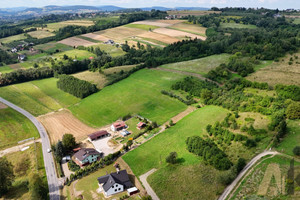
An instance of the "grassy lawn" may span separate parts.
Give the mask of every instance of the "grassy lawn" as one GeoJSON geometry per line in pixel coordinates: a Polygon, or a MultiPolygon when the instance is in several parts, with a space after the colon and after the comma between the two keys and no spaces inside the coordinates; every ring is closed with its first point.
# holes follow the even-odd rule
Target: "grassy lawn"
{"type": "Polygon", "coordinates": [[[40,143],[36,143],[36,146],[31,144],[29,149],[22,152],[21,151],[7,155],[7,159],[13,164],[14,168],[15,180],[13,183],[12,187],[4,197],[4,199],[30,199],[30,193],[27,184],[28,180],[30,182],[29,178],[27,177],[33,172],[38,172],[42,178],[45,184],[48,188],[46,173],[45,171],[43,158],[42,151],[42,146],[40,143]],[[17,170],[18,165],[19,166],[22,165],[21,170],[17,170]]]}
{"type": "MultiPolygon", "coordinates": [[[[276,155],[276,156],[269,158],[265,159],[258,165],[254,167],[252,172],[242,180],[241,185],[237,189],[233,195],[231,199],[250,199],[250,195],[254,199],[259,197],[265,199],[286,199],[284,200],[293,199],[299,199],[288,195],[282,195],[278,190],[274,176],[270,182],[266,184],[265,182],[263,183],[262,181],[265,176],[269,176],[267,172],[275,172],[267,168],[272,164],[279,167],[280,171],[275,174],[278,175],[286,181],[291,160],[288,158],[276,155]],[[265,188],[267,186],[267,195],[257,195],[260,188],[265,188]]],[[[299,174],[300,170],[300,163],[295,161],[295,175],[299,174]]],[[[295,194],[299,195],[299,187],[295,189],[295,194]]],[[[281,180],[279,183],[280,184],[281,180]]]]}
{"type": "Polygon", "coordinates": [[[0,73],[5,74],[3,73],[8,73],[14,71],[13,69],[8,66],[1,66],[0,69],[0,73]]]}
{"type": "Polygon", "coordinates": [[[126,25],[125,26],[125,27],[134,28],[136,28],[148,31],[149,29],[153,30],[157,28],[161,28],[158,26],[151,25],[141,24],[128,24],[126,25]]]}
{"type": "Polygon", "coordinates": [[[24,33],[21,34],[12,36],[0,39],[0,42],[3,43],[8,43],[19,40],[25,39],[28,37],[24,36],[24,33]]]}
{"type": "Polygon", "coordinates": [[[249,25],[241,24],[232,22],[230,23],[221,23],[220,27],[225,28],[230,28],[245,29],[254,29],[258,28],[254,25],[249,25]]]}
{"type": "Polygon", "coordinates": [[[295,24],[300,24],[300,18],[295,18],[293,22],[295,24]]]}
{"type": "Polygon", "coordinates": [[[275,90],[262,90],[254,88],[245,88],[244,91],[244,93],[248,93],[256,95],[262,96],[266,97],[265,96],[275,97],[276,95],[277,97],[276,92],[275,90]]]}
{"type": "Polygon", "coordinates": [[[159,168],[167,166],[165,159],[168,154],[173,151],[177,152],[179,159],[181,159],[183,165],[190,165],[197,164],[201,162],[201,158],[191,153],[190,154],[186,148],[185,141],[187,137],[206,134],[205,127],[206,129],[207,124],[214,124],[215,121],[221,120],[226,116],[227,110],[220,107],[212,106],[206,106],[202,108],[195,111],[184,118],[175,125],[175,126],[168,129],[164,132],[158,135],[149,141],[145,143],[138,148],[128,153],[123,156],[124,161],[130,166],[136,176],[139,176],[143,174],[153,168],[159,168]]]}
{"type": "Polygon", "coordinates": [[[120,48],[118,48],[114,46],[106,44],[101,43],[99,44],[98,44],[92,47],[96,48],[94,47],[98,47],[102,50],[108,53],[113,57],[121,56],[125,54],[125,52],[120,48]]]}
{"type": "Polygon", "coordinates": [[[38,138],[39,134],[34,125],[32,124],[30,120],[29,120],[21,114],[14,110],[10,108],[6,108],[4,109],[0,109],[0,149],[3,149],[8,148],[12,146],[17,145],[18,141],[33,137],[38,138]]]}
{"type": "Polygon", "coordinates": [[[53,78],[49,78],[51,79],[46,79],[29,82],[25,83],[17,84],[0,88],[0,96],[23,108],[28,111],[33,115],[38,116],[53,111],[57,110],[63,107],[66,107],[72,104],[79,102],[79,100],[71,95],[60,90],[56,87],[56,83],[57,79],[53,78]]]}
{"type": "Polygon", "coordinates": [[[202,58],[188,61],[181,62],[169,64],[167,64],[160,67],[177,70],[182,71],[196,73],[201,74],[203,75],[207,73],[211,70],[214,69],[223,63],[228,63],[229,61],[230,54],[218,54],[220,55],[215,55],[202,58]]]}
{"type": "Polygon", "coordinates": [[[53,36],[56,35],[48,31],[42,30],[36,30],[38,31],[29,32],[28,34],[32,37],[40,39],[43,38],[44,38],[53,36]]]}
{"type": "Polygon", "coordinates": [[[265,61],[261,61],[260,64],[256,65],[255,67],[254,65],[254,70],[256,71],[263,68],[268,66],[272,64],[273,62],[274,61],[267,60],[265,61]]]}
{"type": "Polygon", "coordinates": [[[84,50],[73,49],[75,50],[71,50],[59,53],[53,55],[54,57],[59,59],[63,59],[63,56],[66,55],[69,57],[73,58],[74,59],[81,60],[91,57],[96,57],[96,55],[88,51],[84,50]]]}
{"type": "Polygon", "coordinates": [[[172,84],[185,77],[183,75],[166,72],[144,69],[133,74],[129,77],[119,82],[105,88],[101,91],[84,99],[77,105],[71,106],[69,108],[75,116],[87,124],[98,127],[112,123],[119,118],[128,114],[138,114],[148,118],[153,121],[156,121],[161,124],[182,111],[186,109],[186,105],[176,100],[161,94],[161,89],[169,89],[172,84]]]}
{"type": "Polygon", "coordinates": [[[294,156],[293,152],[293,148],[300,145],[300,120],[288,120],[288,132],[287,134],[277,148],[278,151],[289,155],[294,156]]]}
{"type": "Polygon", "coordinates": [[[57,51],[55,50],[61,51],[65,51],[72,50],[73,48],[67,45],[59,43],[53,42],[48,43],[44,44],[36,45],[35,48],[43,51],[47,53],[54,53],[57,51]]]}
{"type": "Polygon", "coordinates": [[[143,131],[143,129],[141,130],[137,129],[137,124],[141,121],[138,118],[134,117],[126,121],[126,123],[128,126],[128,130],[131,134],[127,137],[133,138],[132,137],[139,133],[143,131]]]}

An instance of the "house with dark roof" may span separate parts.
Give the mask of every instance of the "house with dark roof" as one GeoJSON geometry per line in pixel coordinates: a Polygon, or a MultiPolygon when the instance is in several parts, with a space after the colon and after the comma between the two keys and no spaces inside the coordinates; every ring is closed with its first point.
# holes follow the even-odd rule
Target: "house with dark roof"
{"type": "Polygon", "coordinates": [[[111,126],[111,130],[114,131],[119,131],[127,128],[127,124],[126,126],[125,122],[121,121],[123,122],[117,122],[112,124],[111,126]]]}
{"type": "Polygon", "coordinates": [[[102,131],[98,131],[89,135],[88,136],[89,141],[97,140],[102,138],[107,137],[110,135],[107,131],[103,130],[102,131]]]}
{"type": "Polygon", "coordinates": [[[122,170],[120,171],[118,170],[117,172],[102,176],[98,178],[99,191],[104,193],[104,194],[106,197],[122,192],[127,189],[133,187],[133,185],[130,180],[126,170],[122,170]]]}
{"type": "Polygon", "coordinates": [[[74,160],[78,165],[83,166],[90,164],[97,161],[101,157],[101,153],[100,153],[96,150],[92,148],[82,148],[74,154],[74,160]]]}

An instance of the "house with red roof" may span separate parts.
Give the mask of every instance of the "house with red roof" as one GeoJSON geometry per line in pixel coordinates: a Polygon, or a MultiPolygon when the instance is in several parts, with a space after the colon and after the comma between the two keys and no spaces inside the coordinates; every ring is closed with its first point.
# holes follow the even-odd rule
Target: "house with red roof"
{"type": "Polygon", "coordinates": [[[119,131],[127,128],[127,124],[126,126],[125,122],[121,121],[122,122],[116,122],[111,125],[111,130],[114,131],[119,131]]]}

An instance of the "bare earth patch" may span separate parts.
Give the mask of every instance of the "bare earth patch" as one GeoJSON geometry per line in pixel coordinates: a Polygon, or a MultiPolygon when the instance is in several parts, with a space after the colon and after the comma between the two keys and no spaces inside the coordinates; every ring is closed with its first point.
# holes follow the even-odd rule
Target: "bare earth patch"
{"type": "Polygon", "coordinates": [[[7,108],[8,106],[2,103],[0,103],[0,110],[3,109],[7,108]]]}
{"type": "Polygon", "coordinates": [[[81,141],[87,137],[87,135],[97,131],[97,129],[92,128],[82,123],[82,122],[72,115],[70,111],[66,110],[61,110],[61,111],[48,114],[47,115],[39,116],[38,119],[45,127],[48,132],[50,139],[52,143],[62,139],[62,136],[67,133],[69,133],[73,134],[77,141],[81,141]]]}
{"type": "Polygon", "coordinates": [[[72,38],[69,38],[62,40],[57,43],[59,43],[71,46],[76,46],[74,47],[81,46],[86,46],[84,47],[95,45],[97,44],[80,38],[74,37],[70,37],[72,38]]]}
{"type": "Polygon", "coordinates": [[[169,44],[180,41],[181,40],[170,36],[157,33],[151,32],[148,32],[138,35],[140,37],[154,39],[158,41],[159,41],[169,44]]]}
{"type": "Polygon", "coordinates": [[[105,37],[105,36],[92,33],[88,33],[83,35],[82,36],[90,38],[96,40],[105,42],[111,38],[105,37]]]}
{"type": "Polygon", "coordinates": [[[181,31],[175,30],[164,28],[159,28],[154,30],[153,31],[160,34],[162,34],[167,35],[173,37],[186,37],[184,36],[191,37],[193,39],[197,38],[201,39],[205,39],[206,38],[195,34],[194,34],[181,31]]]}

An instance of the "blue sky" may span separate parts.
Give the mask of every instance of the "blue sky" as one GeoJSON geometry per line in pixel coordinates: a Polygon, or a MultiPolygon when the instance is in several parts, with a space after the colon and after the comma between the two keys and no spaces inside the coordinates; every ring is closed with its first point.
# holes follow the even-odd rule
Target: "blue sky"
{"type": "Polygon", "coordinates": [[[275,8],[284,9],[291,8],[300,9],[300,0],[150,0],[152,1],[146,0],[0,0],[0,7],[4,8],[7,7],[18,7],[22,6],[29,7],[40,7],[48,5],[91,5],[95,6],[104,5],[114,5],[124,7],[142,7],[155,6],[176,7],[180,6],[191,7],[210,7],[214,6],[221,7],[256,7],[275,8]]]}

